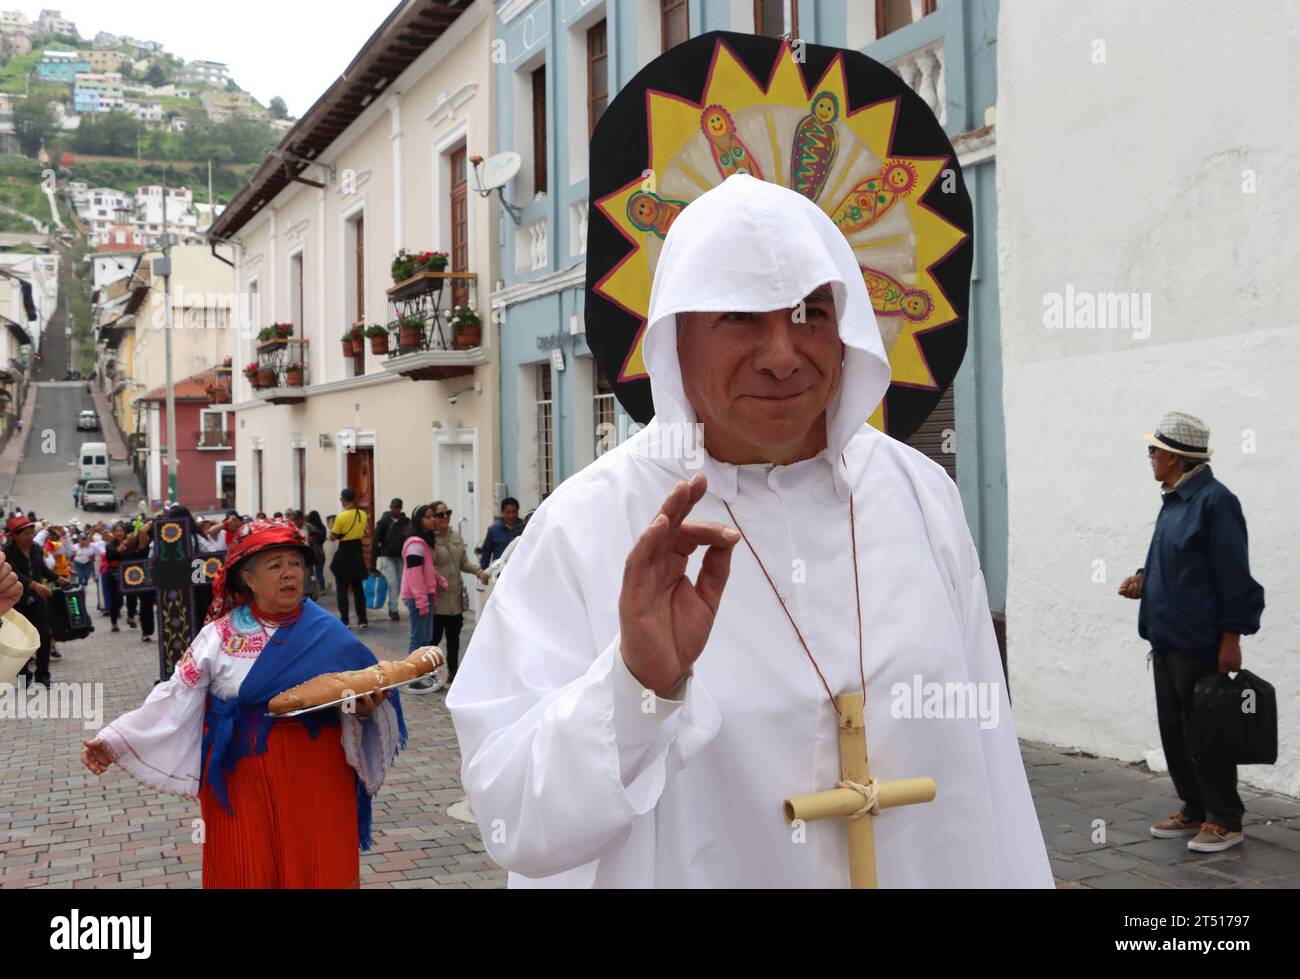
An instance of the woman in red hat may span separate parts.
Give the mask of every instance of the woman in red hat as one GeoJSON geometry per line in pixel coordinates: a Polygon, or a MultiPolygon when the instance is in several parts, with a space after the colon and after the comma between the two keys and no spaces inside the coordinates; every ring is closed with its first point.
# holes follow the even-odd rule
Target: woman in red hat
{"type": "Polygon", "coordinates": [[[373,666],[376,658],[340,621],[303,596],[304,573],[313,557],[299,530],[287,521],[256,521],[242,526],[230,545],[225,565],[215,578],[209,619],[167,682],[156,686],[143,705],[107,725],[93,740],[84,742],[83,764],[100,775],[114,762],[153,788],[200,799],[204,826],[203,886],[252,888],[359,887],[359,850],[370,846],[370,801],[407,738],[398,695],[360,698],[353,711],[336,708],[288,718],[268,718],[268,701],[278,693],[320,674],[373,666]]]}

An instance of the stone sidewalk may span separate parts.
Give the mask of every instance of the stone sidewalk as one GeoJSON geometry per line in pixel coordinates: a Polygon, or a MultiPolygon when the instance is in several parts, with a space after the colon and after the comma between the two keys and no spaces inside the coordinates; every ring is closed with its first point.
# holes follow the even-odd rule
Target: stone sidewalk
{"type": "MultiPolygon", "coordinates": [[[[115,769],[98,779],[79,764],[80,740],[91,735],[79,720],[0,720],[0,888],[55,887],[199,887],[201,846],[191,841],[192,823],[199,815],[197,802],[156,793],[115,769]]],[[[1168,778],[1118,761],[1066,754],[1045,745],[1023,743],[1024,758],[1054,873],[1063,886],[1090,888],[1209,888],[1300,887],[1300,802],[1245,789],[1247,841],[1216,856],[1190,853],[1182,840],[1152,840],[1147,827],[1176,808],[1168,778]],[[1095,820],[1104,821],[1104,841],[1094,842],[1095,820]]],[[[456,818],[464,798],[458,782],[459,753],[443,694],[403,697],[412,739],[374,804],[374,849],[361,857],[363,887],[422,888],[498,888],[506,876],[486,855],[476,826],[456,818]]],[[[55,682],[103,682],[105,721],[139,704],[150,690],[157,668],[156,644],[141,644],[138,629],[109,634],[107,619],[96,616],[97,631],[90,639],[62,645],[63,658],[51,663],[55,682]]],[[[405,655],[407,622],[391,622],[371,612],[373,626],[358,635],[383,658],[405,655]]],[[[333,592],[325,595],[325,607],[333,608],[333,592]]]]}
{"type": "Polygon", "coordinates": [[[1246,840],[1231,849],[1213,855],[1189,851],[1184,840],[1151,838],[1149,827],[1179,808],[1168,776],[1155,774],[1144,766],[1083,755],[1066,754],[1050,746],[1025,742],[1022,751],[1047,849],[1058,881],[1089,888],[1300,888],[1300,801],[1241,787],[1240,793],[1248,809],[1243,822],[1246,840]]]}

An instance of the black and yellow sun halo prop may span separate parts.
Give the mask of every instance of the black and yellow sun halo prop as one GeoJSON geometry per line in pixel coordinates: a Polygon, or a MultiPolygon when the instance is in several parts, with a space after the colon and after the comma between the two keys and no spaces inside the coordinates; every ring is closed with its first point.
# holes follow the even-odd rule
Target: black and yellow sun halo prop
{"type": "Polygon", "coordinates": [[[664,239],[675,218],[690,202],[737,171],[792,188],[820,205],[842,231],[856,255],[892,366],[891,391],[868,421],[897,438],[906,438],[921,424],[952,381],[965,351],[972,246],[970,200],[950,143],[932,112],[893,72],[858,52],[715,31],[680,44],[647,65],[615,98],[600,121],[591,144],[586,319],[588,342],[622,404],[637,421],[646,422],[654,412],[641,347],[654,271],[664,239]]]}

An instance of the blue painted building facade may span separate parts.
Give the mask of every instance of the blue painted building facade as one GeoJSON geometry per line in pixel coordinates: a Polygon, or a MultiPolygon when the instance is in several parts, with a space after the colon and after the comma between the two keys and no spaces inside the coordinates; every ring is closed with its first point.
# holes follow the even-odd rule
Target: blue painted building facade
{"type": "MultiPolygon", "coordinates": [[[[527,511],[550,489],[594,459],[602,444],[626,437],[630,422],[610,396],[601,394],[582,325],[587,197],[588,72],[590,32],[604,22],[603,52],[609,99],[663,48],[664,0],[497,0],[496,150],[517,150],[524,160],[519,174],[504,188],[506,199],[522,208],[518,226],[503,210],[500,215],[498,282],[491,299],[500,328],[502,478],[505,493],[519,498],[527,511]],[[544,116],[546,140],[535,142],[534,112],[544,116]],[[545,174],[538,173],[533,145],[545,145],[545,174]]],[[[954,429],[946,443],[956,451],[956,478],[988,582],[990,604],[998,612],[1005,607],[1007,518],[1004,434],[996,266],[996,190],[994,181],[997,0],[940,0],[937,9],[877,39],[877,12],[871,0],[785,0],[779,15],[807,42],[856,48],[899,72],[936,111],[958,150],[975,210],[976,234],[968,351],[953,388],[954,429]]],[[[754,31],[756,5],[750,0],[687,0],[685,13],[690,37],[712,30],[754,31]]]]}
{"type": "Polygon", "coordinates": [[[36,64],[36,73],[39,78],[46,81],[53,81],[69,83],[74,83],[76,74],[81,73],[89,73],[92,69],[89,62],[81,59],[74,60],[68,59],[47,59],[36,64]]]}

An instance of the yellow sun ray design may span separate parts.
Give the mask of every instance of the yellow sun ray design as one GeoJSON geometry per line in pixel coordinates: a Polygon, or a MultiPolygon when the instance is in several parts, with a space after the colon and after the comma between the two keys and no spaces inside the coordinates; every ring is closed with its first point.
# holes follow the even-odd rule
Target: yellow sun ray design
{"type": "MultiPolygon", "coordinates": [[[[647,200],[663,215],[662,202],[689,202],[739,168],[787,186],[803,173],[804,189],[829,215],[843,218],[841,227],[858,257],[891,363],[893,383],[934,390],[939,386],[917,341],[920,334],[952,323],[959,315],[930,270],[964,241],[968,234],[919,202],[951,165],[948,158],[899,157],[890,147],[899,111],[897,97],[849,111],[843,57],[834,58],[825,74],[811,89],[805,85],[788,43],[783,45],[766,89],[741,63],[726,44],[719,41],[704,90],[697,101],[653,90],[647,92],[649,167],[644,175],[594,203],[633,247],[594,287],[596,292],[643,321],[618,380],[640,379],[646,374],[642,345],[654,268],[662,244],[663,224],[634,223],[629,204],[636,195],[644,216],[647,200]]],[[[883,412],[879,408],[869,421],[883,429],[883,412]]]]}

